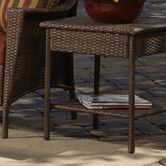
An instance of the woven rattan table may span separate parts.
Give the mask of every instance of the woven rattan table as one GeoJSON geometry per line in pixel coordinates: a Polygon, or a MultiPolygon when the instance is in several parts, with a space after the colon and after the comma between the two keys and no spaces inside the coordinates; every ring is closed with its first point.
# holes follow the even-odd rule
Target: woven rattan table
{"type": "Polygon", "coordinates": [[[135,91],[135,63],[137,58],[142,56],[146,56],[154,54],[161,53],[166,51],[166,19],[160,19],[150,18],[137,20],[135,23],[129,24],[110,24],[98,23],[93,21],[87,18],[72,17],[74,18],[70,18],[57,21],[49,21],[41,23],[42,27],[46,28],[46,38],[47,46],[46,50],[45,81],[45,127],[44,125],[45,133],[45,139],[50,139],[50,125],[49,123],[50,109],[54,108],[64,110],[84,112],[93,114],[112,115],[118,116],[127,117],[129,121],[128,146],[128,152],[133,154],[135,150],[134,131],[134,123],[135,119],[149,113],[141,110],[137,111],[134,110],[135,98],[134,99],[135,91]],[[99,67],[100,63],[100,55],[129,58],[129,91],[129,111],[127,112],[122,110],[120,111],[92,110],[86,109],[84,106],[80,105],[78,101],[71,101],[65,102],[52,106],[50,102],[50,68],[51,60],[50,51],[70,52],[74,53],[85,54],[95,54],[95,77],[94,92],[95,94],[99,93],[99,77],[100,71],[99,67]]]}

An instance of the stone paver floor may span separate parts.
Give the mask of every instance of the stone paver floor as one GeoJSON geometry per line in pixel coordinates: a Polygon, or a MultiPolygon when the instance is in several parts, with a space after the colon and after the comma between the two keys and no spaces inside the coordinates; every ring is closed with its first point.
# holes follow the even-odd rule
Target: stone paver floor
{"type": "MultiPolygon", "coordinates": [[[[165,144],[166,136],[166,112],[140,119],[136,123],[136,152],[135,156],[137,160],[130,159],[130,157],[125,155],[127,152],[127,144],[128,122],[126,119],[113,117],[108,117],[104,116],[100,117],[100,126],[98,130],[93,130],[92,125],[92,117],[87,114],[79,114],[76,121],[71,120],[69,112],[58,111],[53,111],[51,115],[51,120],[52,124],[51,135],[52,141],[48,142],[43,142],[43,90],[39,90],[35,92],[28,94],[13,104],[10,116],[10,138],[7,140],[0,139],[1,145],[0,153],[2,157],[6,157],[14,159],[40,158],[43,155],[53,155],[60,160],[56,160],[48,159],[49,163],[53,162],[54,164],[58,161],[65,158],[63,152],[72,157],[75,150],[82,153],[89,150],[90,154],[89,165],[96,162],[91,159],[99,158],[99,154],[105,153],[106,162],[111,161],[110,156],[117,158],[119,156],[118,162],[122,163],[125,161],[130,163],[125,166],[129,166],[132,164],[140,166],[149,164],[153,166],[161,165],[160,160],[166,158],[166,142],[165,144]],[[42,146],[44,146],[45,150],[39,150],[42,146]],[[50,152],[48,148],[56,148],[50,152]],[[32,146],[30,151],[28,145],[28,144],[32,146]],[[59,159],[59,155],[63,155],[59,159]],[[21,140],[23,143],[19,144],[21,140]],[[97,147],[101,148],[99,151],[97,147]],[[70,151],[74,149],[74,152],[70,151]]],[[[137,64],[137,88],[136,93],[142,97],[152,101],[154,106],[153,108],[156,112],[166,110],[165,98],[166,98],[165,88],[166,90],[165,65],[166,54],[162,54],[154,56],[141,58],[137,64]]],[[[103,56],[101,67],[101,93],[127,93],[127,61],[120,58],[104,58],[103,56]]],[[[93,56],[87,56],[86,58],[81,55],[75,57],[75,66],[76,88],[77,92],[82,92],[89,93],[93,92],[93,56]]],[[[51,97],[53,102],[68,100],[68,93],[58,89],[53,89],[51,97]]],[[[79,157],[72,160],[83,162],[84,159],[79,157]]],[[[100,157],[102,164],[104,156],[100,157]]]]}

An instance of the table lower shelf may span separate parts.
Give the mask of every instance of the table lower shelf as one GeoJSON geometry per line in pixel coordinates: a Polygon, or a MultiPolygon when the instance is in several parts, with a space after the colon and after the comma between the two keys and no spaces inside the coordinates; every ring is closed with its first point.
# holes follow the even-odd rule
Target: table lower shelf
{"type": "MultiPolygon", "coordinates": [[[[69,100],[71,101],[67,101],[59,103],[55,105],[53,105],[52,109],[58,109],[62,110],[71,111],[81,112],[95,114],[103,115],[107,115],[121,117],[128,118],[128,110],[126,109],[122,110],[121,108],[120,110],[114,109],[88,109],[84,106],[77,100],[69,100]]],[[[152,111],[148,109],[149,110],[143,110],[139,109],[141,110],[135,110],[135,117],[136,119],[139,118],[153,114],[153,112],[152,111]]]]}

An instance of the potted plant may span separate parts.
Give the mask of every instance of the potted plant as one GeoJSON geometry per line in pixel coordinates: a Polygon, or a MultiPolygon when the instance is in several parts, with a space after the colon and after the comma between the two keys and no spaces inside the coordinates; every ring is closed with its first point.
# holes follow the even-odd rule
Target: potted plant
{"type": "Polygon", "coordinates": [[[138,17],[141,12],[142,11],[145,0],[85,0],[85,4],[86,10],[90,17],[98,21],[116,23],[127,23],[132,22],[138,17]]]}

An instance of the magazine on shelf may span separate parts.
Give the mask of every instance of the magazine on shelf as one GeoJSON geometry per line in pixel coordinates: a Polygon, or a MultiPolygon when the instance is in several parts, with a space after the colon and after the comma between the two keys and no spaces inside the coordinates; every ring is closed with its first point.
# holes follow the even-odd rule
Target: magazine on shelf
{"type": "MultiPolygon", "coordinates": [[[[80,103],[81,103],[85,106],[90,109],[111,109],[109,108],[116,109],[128,109],[128,95],[110,95],[106,94],[97,96],[82,94],[77,94],[77,97],[80,103]]],[[[136,95],[135,96],[135,108],[138,109],[150,109],[152,107],[152,103],[149,101],[145,100],[141,98],[136,95]]]]}

